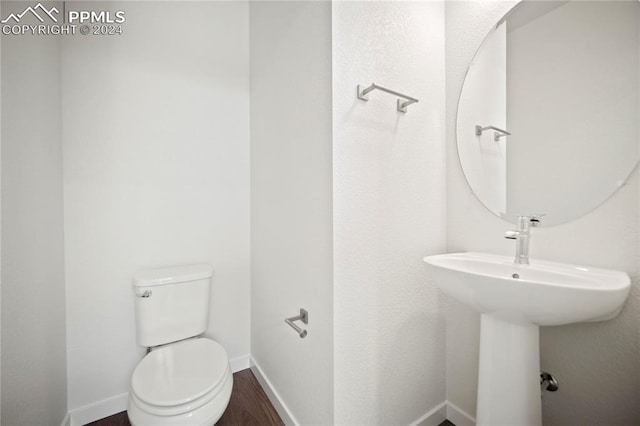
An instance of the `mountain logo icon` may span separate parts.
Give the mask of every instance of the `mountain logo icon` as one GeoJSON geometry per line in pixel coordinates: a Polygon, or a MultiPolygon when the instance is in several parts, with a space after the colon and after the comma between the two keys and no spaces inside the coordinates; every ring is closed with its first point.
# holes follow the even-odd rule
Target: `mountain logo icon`
{"type": "Polygon", "coordinates": [[[57,15],[59,12],[57,8],[53,7],[49,10],[40,3],[33,7],[29,6],[23,12],[16,14],[12,13],[7,17],[3,20],[0,21],[0,23],[5,24],[12,20],[16,23],[19,23],[22,18],[29,13],[37,18],[41,23],[45,22],[43,16],[48,16],[53,22],[57,22],[57,19],[54,13],[57,15]]]}

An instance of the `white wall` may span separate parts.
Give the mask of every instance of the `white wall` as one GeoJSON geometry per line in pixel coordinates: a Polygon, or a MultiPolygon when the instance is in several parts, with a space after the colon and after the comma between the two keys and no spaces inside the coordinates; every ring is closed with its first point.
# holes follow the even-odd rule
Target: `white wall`
{"type": "MultiPolygon", "coordinates": [[[[1,189],[2,195],[2,311],[2,424],[33,426],[60,424],[67,412],[63,232],[62,167],[59,41],[56,37],[2,36],[2,76],[1,89],[2,117],[1,189]]],[[[1,15],[24,10],[24,3],[2,2],[1,15]]]]}
{"type": "Polygon", "coordinates": [[[136,269],[208,261],[214,268],[210,322],[207,334],[222,343],[231,358],[246,357],[249,351],[249,97],[248,4],[244,2],[179,2],[73,3],[74,8],[125,10],[127,19],[122,36],[66,37],[62,50],[62,65],[67,316],[69,410],[128,392],[130,376],[144,349],[136,345],[131,278],[136,269]]]}
{"type": "MultiPolygon", "coordinates": [[[[591,425],[600,424],[621,425],[636,424],[640,419],[637,396],[640,392],[640,353],[638,283],[636,277],[631,295],[621,316],[612,322],[541,328],[541,358],[542,368],[556,375],[560,381],[560,390],[555,393],[545,393],[543,400],[543,421],[545,425],[591,425]]],[[[484,251],[509,255],[513,254],[513,242],[503,238],[504,231],[511,229],[512,225],[498,218],[485,209],[471,193],[464,179],[455,151],[455,108],[467,66],[486,34],[514,3],[506,2],[446,2],[447,131],[447,252],[484,251]]],[[[569,223],[549,228],[535,228],[531,245],[531,257],[617,269],[636,275],[638,271],[639,248],[638,239],[639,229],[638,176],[637,172],[630,178],[630,183],[597,209],[569,223]]],[[[479,331],[479,317],[460,303],[449,300],[447,314],[447,399],[474,416],[477,379],[477,354],[479,331]]]]}
{"type": "Polygon", "coordinates": [[[443,252],[445,240],[444,101],[444,4],[437,2],[335,2],[333,8],[333,48],[334,264],[335,424],[408,424],[416,421],[445,400],[445,335],[441,296],[434,283],[429,281],[422,260],[424,256],[443,252]],[[406,115],[396,111],[396,97],[377,91],[372,92],[367,103],[356,98],[356,84],[368,85],[373,82],[416,97],[421,101],[410,106],[406,115]]]}
{"type": "MultiPolygon", "coordinates": [[[[624,181],[636,165],[638,158],[638,89],[639,3],[623,1],[577,1],[546,3],[557,7],[537,18],[519,18],[527,24],[513,24],[509,17],[507,52],[508,84],[508,130],[513,133],[508,142],[508,207],[511,214],[546,213],[545,222],[561,223],[575,218],[575,211],[589,211],[607,199],[618,183],[624,181]],[[559,187],[563,190],[549,190],[559,187]]],[[[528,11],[538,8],[523,8],[528,11]]]]}
{"type": "Polygon", "coordinates": [[[332,179],[331,126],[331,2],[255,2],[250,5],[251,75],[251,206],[252,278],[251,351],[254,363],[259,367],[258,374],[268,379],[287,412],[284,417],[301,424],[333,424],[333,414],[332,179]],[[303,340],[283,321],[285,317],[297,315],[300,307],[309,311],[309,325],[297,323],[309,331],[303,340]]]}
{"type": "MultiPolygon", "coordinates": [[[[2,69],[2,43],[0,38],[0,354],[2,353],[2,303],[2,262],[1,263],[2,249],[1,239],[2,233],[2,213],[1,202],[2,198],[1,183],[2,182],[1,175],[2,168],[1,164],[2,128],[3,130],[2,121],[2,104],[1,95],[2,91],[1,87],[2,69]]],[[[2,412],[2,403],[1,405],[2,397],[2,357],[0,356],[0,422],[1,424],[2,412]]],[[[2,13],[5,9],[0,5],[0,13],[2,13]]]]}
{"type": "Polygon", "coordinates": [[[476,135],[475,126],[487,127],[492,126],[507,130],[507,26],[504,22],[483,43],[483,54],[474,58],[474,62],[467,75],[465,83],[465,89],[460,98],[457,113],[459,118],[456,129],[457,141],[457,151],[467,179],[476,194],[491,211],[507,213],[507,144],[505,136],[495,141],[495,130],[484,130],[481,135],[476,135]]]}

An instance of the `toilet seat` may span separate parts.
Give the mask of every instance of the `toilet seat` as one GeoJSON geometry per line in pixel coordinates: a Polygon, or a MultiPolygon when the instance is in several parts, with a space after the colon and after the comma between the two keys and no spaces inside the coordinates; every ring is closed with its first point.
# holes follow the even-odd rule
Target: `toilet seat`
{"type": "MultiPolygon", "coordinates": [[[[229,380],[232,381],[227,354],[221,345],[211,339],[201,338],[186,341],[160,348],[149,353],[138,365],[134,371],[131,382],[131,396],[140,409],[149,414],[160,416],[175,416],[193,411],[215,399],[228,385],[229,380]]],[[[228,400],[229,395],[222,395],[228,400]]]]}

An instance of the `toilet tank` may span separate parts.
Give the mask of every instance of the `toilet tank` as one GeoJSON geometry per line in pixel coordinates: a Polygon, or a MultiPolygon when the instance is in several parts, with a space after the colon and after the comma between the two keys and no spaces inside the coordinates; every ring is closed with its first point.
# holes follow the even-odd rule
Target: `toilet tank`
{"type": "Polygon", "coordinates": [[[135,293],[136,332],[138,344],[148,347],[156,346],[173,342],[202,334],[207,329],[209,308],[211,278],[213,274],[212,266],[205,264],[143,270],[134,274],[133,282],[135,293]]]}

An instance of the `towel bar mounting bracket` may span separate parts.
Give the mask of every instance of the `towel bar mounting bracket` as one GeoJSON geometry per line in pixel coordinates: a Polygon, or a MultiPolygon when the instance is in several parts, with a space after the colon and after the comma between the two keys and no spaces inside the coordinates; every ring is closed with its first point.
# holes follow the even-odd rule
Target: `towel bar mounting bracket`
{"type": "Polygon", "coordinates": [[[371,85],[365,88],[361,85],[357,85],[357,98],[368,102],[369,98],[368,94],[374,90],[380,90],[398,97],[403,99],[397,99],[397,110],[406,114],[407,110],[407,106],[420,101],[417,99],[378,85],[373,82],[371,85]]]}

